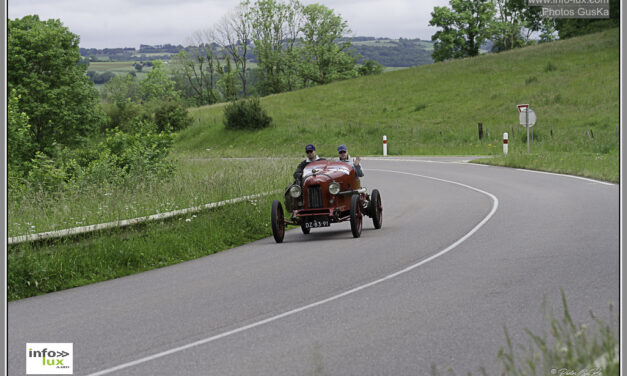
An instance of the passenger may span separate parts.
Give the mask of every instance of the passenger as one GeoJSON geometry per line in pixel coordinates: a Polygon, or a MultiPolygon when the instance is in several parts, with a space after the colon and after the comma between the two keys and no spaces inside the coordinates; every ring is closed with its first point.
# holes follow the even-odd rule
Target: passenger
{"type": "Polygon", "coordinates": [[[299,164],[296,170],[293,175],[295,180],[297,180],[302,186],[301,180],[304,169],[309,163],[320,160],[325,160],[324,158],[320,158],[316,153],[316,150],[313,144],[308,144],[306,147],[306,152],[307,158],[299,164]]]}
{"type": "Polygon", "coordinates": [[[357,177],[363,177],[364,175],[360,163],[360,156],[356,156],[352,161],[346,146],[342,144],[338,148],[338,152],[339,156],[338,161],[345,162],[351,165],[355,171],[357,177]]]}

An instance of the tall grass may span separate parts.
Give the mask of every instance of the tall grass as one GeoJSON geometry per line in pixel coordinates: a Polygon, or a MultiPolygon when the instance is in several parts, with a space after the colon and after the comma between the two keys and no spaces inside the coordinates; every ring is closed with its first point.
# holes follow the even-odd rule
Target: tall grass
{"type": "MultiPolygon", "coordinates": [[[[8,246],[8,288],[9,300],[13,300],[114,278],[196,258],[249,242],[270,235],[269,220],[272,199],[283,196],[278,194],[206,211],[120,229],[114,229],[88,234],[8,246]]],[[[133,187],[87,187],[84,192],[64,192],[46,193],[42,191],[35,197],[9,197],[9,230],[17,235],[25,232],[39,232],[132,218],[175,210],[252,194],[282,189],[289,184],[295,162],[283,159],[264,160],[190,159],[179,159],[180,168],[173,178],[162,184],[139,184],[133,187]]]]}
{"type": "Polygon", "coordinates": [[[535,334],[526,328],[529,341],[529,346],[514,346],[508,332],[505,327],[506,345],[499,352],[498,357],[502,363],[505,375],[519,376],[526,375],[565,375],[569,374],[604,375],[618,375],[620,359],[618,353],[618,338],[616,334],[615,316],[611,305],[609,323],[595,316],[591,310],[590,315],[593,325],[575,323],[569,311],[564,291],[561,291],[563,312],[562,317],[557,318],[551,306],[545,320],[550,327],[550,334],[535,334]]]}
{"type": "Polygon", "coordinates": [[[8,205],[9,222],[8,227],[9,237],[13,236],[57,230],[140,217],[192,207],[242,196],[285,188],[289,181],[295,161],[281,159],[267,160],[258,159],[242,160],[204,159],[182,158],[177,161],[177,170],[170,179],[159,184],[138,181],[134,186],[88,186],[76,191],[64,191],[48,192],[34,187],[19,196],[9,196],[8,205]]]}
{"type": "MultiPolygon", "coordinates": [[[[549,328],[547,333],[537,334],[528,329],[524,330],[528,339],[528,345],[516,344],[512,341],[508,328],[504,326],[505,344],[498,352],[497,357],[501,365],[501,375],[511,376],[584,375],[610,376],[619,375],[620,365],[620,357],[618,351],[617,321],[612,305],[609,306],[609,317],[607,321],[599,318],[590,310],[590,321],[586,323],[576,323],[571,316],[564,291],[561,289],[562,314],[558,316],[551,305],[545,300],[542,305],[544,312],[544,323],[549,328]]],[[[435,363],[430,371],[433,376],[442,375],[435,363]]],[[[483,366],[480,370],[481,375],[489,375],[483,366]]],[[[455,371],[449,367],[448,374],[455,375],[455,371]]]]}

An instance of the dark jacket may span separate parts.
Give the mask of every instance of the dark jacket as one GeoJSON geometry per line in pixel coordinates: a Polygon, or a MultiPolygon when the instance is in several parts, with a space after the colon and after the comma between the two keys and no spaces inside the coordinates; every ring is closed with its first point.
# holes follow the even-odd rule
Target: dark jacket
{"type": "MultiPolygon", "coordinates": [[[[296,170],[293,175],[293,176],[295,180],[299,181],[301,180],[304,169],[308,164],[314,162],[309,160],[310,159],[304,159],[298,166],[296,170]]],[[[324,160],[326,159],[322,158],[319,157],[315,161],[319,161],[324,160]]]]}

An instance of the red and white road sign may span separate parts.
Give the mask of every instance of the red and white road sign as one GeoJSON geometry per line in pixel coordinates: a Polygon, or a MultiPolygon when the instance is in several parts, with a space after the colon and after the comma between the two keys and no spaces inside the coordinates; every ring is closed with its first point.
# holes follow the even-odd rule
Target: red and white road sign
{"type": "Polygon", "coordinates": [[[517,107],[519,112],[525,111],[529,108],[529,104],[518,104],[517,107]]]}

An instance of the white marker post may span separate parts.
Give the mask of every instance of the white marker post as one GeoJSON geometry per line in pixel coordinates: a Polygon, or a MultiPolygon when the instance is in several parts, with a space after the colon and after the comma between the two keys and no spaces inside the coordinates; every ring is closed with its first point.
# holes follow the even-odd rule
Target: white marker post
{"type": "Polygon", "coordinates": [[[385,135],[383,135],[383,156],[387,156],[387,136],[385,135]]]}
{"type": "Polygon", "coordinates": [[[503,136],[503,151],[504,155],[507,155],[508,153],[508,133],[504,133],[503,136]]]}

